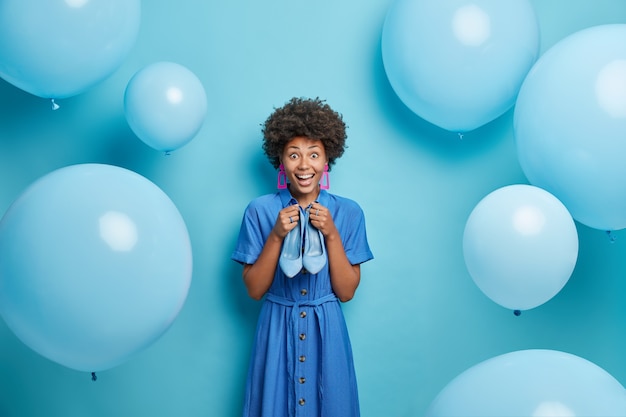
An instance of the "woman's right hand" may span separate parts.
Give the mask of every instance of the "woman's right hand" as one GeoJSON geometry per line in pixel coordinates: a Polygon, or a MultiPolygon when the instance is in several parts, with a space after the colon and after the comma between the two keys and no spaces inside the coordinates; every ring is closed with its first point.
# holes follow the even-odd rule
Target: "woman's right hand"
{"type": "Polygon", "coordinates": [[[278,215],[274,226],[273,231],[276,235],[282,239],[293,229],[298,226],[298,222],[300,217],[300,209],[298,204],[294,204],[281,210],[278,215]]]}
{"type": "Polygon", "coordinates": [[[254,264],[248,264],[244,265],[243,274],[243,279],[249,294],[253,299],[260,300],[268,290],[272,284],[275,273],[277,267],[281,249],[285,236],[299,224],[300,214],[300,210],[299,205],[295,204],[281,210],[278,214],[275,224],[263,247],[261,253],[254,264]]]}

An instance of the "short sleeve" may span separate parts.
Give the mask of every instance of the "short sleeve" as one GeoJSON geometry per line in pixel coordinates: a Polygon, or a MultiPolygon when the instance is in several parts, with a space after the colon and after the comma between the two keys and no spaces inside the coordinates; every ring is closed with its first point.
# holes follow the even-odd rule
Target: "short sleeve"
{"type": "Polygon", "coordinates": [[[256,261],[262,250],[264,241],[261,231],[261,225],[258,211],[252,202],[247,207],[244,213],[238,237],[235,248],[230,259],[243,264],[252,264],[256,261]]]}
{"type": "Polygon", "coordinates": [[[346,256],[352,265],[360,264],[373,259],[373,255],[369,246],[366,229],[365,217],[363,211],[357,203],[351,200],[346,199],[337,211],[335,220],[339,227],[346,256]]]}

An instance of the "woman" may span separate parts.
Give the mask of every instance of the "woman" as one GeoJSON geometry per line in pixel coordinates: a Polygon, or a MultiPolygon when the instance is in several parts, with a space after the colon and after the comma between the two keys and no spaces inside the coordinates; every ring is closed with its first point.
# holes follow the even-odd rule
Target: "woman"
{"type": "Polygon", "coordinates": [[[344,152],[346,138],[345,125],[341,116],[320,99],[293,98],[281,108],[275,109],[263,126],[263,148],[273,166],[278,169],[278,192],[256,198],[246,208],[235,250],[231,258],[243,265],[243,279],[250,296],[258,300],[265,298],[259,317],[249,369],[243,415],[247,417],[311,416],[316,417],[359,417],[358,394],[351,347],[340,303],[351,300],[360,282],[360,264],[373,258],[367,240],[363,213],[357,202],[328,193],[328,170],[344,152]]]}

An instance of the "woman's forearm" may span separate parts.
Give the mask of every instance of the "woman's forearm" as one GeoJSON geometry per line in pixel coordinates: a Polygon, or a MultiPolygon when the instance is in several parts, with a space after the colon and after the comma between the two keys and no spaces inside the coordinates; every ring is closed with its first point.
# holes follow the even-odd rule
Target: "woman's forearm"
{"type": "Polygon", "coordinates": [[[280,254],[283,239],[272,232],[269,236],[260,255],[254,264],[248,264],[244,265],[243,276],[244,283],[250,297],[257,300],[261,299],[271,286],[278,262],[280,254]]]}
{"type": "Polygon", "coordinates": [[[346,302],[352,299],[360,282],[360,265],[352,265],[347,258],[340,236],[336,233],[326,237],[325,241],[327,251],[331,284],[333,290],[337,296],[342,302],[346,302]]]}

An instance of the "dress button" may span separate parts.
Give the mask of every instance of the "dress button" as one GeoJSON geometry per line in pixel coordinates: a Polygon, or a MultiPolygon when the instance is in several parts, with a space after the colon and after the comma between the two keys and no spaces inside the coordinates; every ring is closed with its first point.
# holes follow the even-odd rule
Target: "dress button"
{"type": "Polygon", "coordinates": [[[304,398],[300,398],[299,400],[299,404],[300,406],[304,406],[306,402],[304,398]]]}
{"type": "Polygon", "coordinates": [[[305,362],[306,360],[306,356],[303,355],[299,357],[299,361],[301,362],[305,362]]]}
{"type": "Polygon", "coordinates": [[[304,384],[306,381],[307,380],[303,377],[301,377],[300,376],[299,381],[300,384],[304,384]]]}
{"type": "Polygon", "coordinates": [[[303,296],[307,295],[308,292],[307,289],[301,289],[300,294],[301,292],[302,297],[303,296]]]}
{"type": "Polygon", "coordinates": [[[303,333],[299,335],[299,339],[303,341],[304,340],[306,339],[306,334],[303,333]]]}
{"type": "Polygon", "coordinates": [[[305,318],[307,314],[305,311],[303,311],[300,313],[300,317],[302,318],[305,318]]]}

